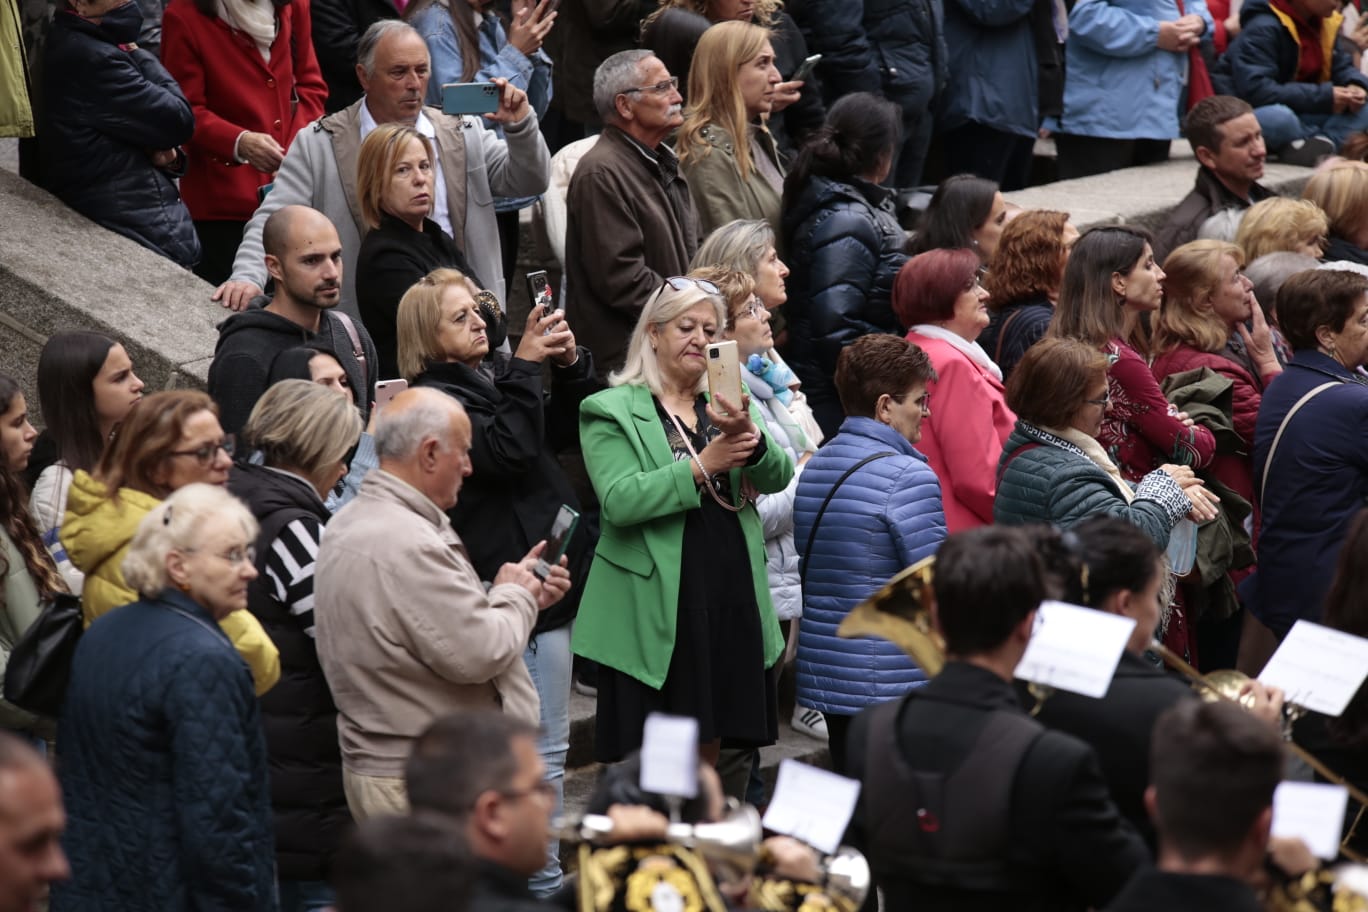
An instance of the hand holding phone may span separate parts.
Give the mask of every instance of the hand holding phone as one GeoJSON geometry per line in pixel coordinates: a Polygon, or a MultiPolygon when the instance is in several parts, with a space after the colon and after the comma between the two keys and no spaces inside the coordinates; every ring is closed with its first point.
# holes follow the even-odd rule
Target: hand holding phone
{"type": "Polygon", "coordinates": [[[492,82],[480,83],[463,83],[443,84],[442,89],[442,109],[444,113],[454,115],[471,115],[490,114],[499,111],[501,88],[492,82]]]}

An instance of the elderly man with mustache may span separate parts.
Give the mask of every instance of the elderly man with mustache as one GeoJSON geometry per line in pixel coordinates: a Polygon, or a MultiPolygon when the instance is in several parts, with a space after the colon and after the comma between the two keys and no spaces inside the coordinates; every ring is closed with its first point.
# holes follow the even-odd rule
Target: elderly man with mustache
{"type": "Polygon", "coordinates": [[[341,311],[359,317],[354,284],[354,269],[365,228],[356,192],[357,159],[361,142],[378,124],[397,122],[413,126],[435,145],[433,219],[451,237],[474,271],[504,305],[507,301],[493,197],[533,196],[547,189],[550,157],[525,93],[501,78],[491,79],[501,90],[499,109],[484,118],[503,127],[504,138],[484,128],[471,117],[446,115],[439,108],[423,107],[431,69],[427,44],[412,26],[397,20],[380,20],[367,29],[358,46],[357,75],[366,93],[360,100],[300,131],[283,160],[272,187],[246,227],[234,262],[232,277],[215,291],[212,299],[233,310],[243,310],[260,293],[268,277],[263,261],[263,227],[273,211],[292,204],[311,206],[326,215],[336,227],[342,245],[341,311]]]}
{"type": "Polygon", "coordinates": [[[645,302],[670,277],[686,274],[699,242],[699,223],[687,184],[666,138],[683,123],[677,77],[672,77],[664,63],[649,51],[629,50],[612,55],[599,66],[594,76],[593,101],[605,127],[598,141],[580,160],[568,185],[566,247],[566,298],[574,311],[579,342],[592,351],[601,377],[623,365],[629,340],[645,302]]]}
{"type": "Polygon", "coordinates": [[[292,205],[277,209],[265,222],[262,237],[264,269],[276,283],[273,297],[257,296],[246,310],[232,315],[220,325],[215,355],[208,372],[208,392],[220,408],[220,423],[227,434],[237,433],[268,386],[271,364],[280,352],[315,341],[334,352],[352,389],[366,394],[356,397],[366,414],[371,404],[377,351],[364,327],[334,310],[340,302],[344,275],[343,250],[338,231],[326,215],[306,206],[292,205]]]}

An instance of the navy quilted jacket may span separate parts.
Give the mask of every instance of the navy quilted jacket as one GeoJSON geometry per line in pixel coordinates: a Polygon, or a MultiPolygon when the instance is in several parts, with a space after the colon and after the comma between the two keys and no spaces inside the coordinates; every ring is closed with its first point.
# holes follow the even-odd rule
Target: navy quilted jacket
{"type": "Polygon", "coordinates": [[[168,589],[159,599],[135,602],[104,615],[87,629],[77,649],[59,730],[62,789],[69,824],[63,842],[71,864],[72,879],[53,888],[52,911],[146,912],[275,910],[274,851],[266,749],[250,670],[205,610],[184,595],[168,589]]]}
{"type": "Polygon", "coordinates": [[[839,715],[854,715],[863,707],[893,699],[926,681],[926,677],[897,646],[881,638],[842,639],[835,629],[853,608],[907,566],[934,553],[946,535],[939,481],[922,455],[894,429],[867,417],[847,417],[837,434],[812,457],[800,477],[795,504],[795,541],[807,560],[797,660],[799,704],[839,715]],[[894,454],[863,465],[840,486],[823,516],[809,553],[806,547],[820,506],[842,474],[868,456],[881,453],[894,454]]]}

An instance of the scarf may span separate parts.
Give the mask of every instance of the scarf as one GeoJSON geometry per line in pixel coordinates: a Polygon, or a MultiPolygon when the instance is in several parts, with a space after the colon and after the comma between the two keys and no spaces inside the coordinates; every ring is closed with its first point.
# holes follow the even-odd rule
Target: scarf
{"type": "MultiPolygon", "coordinates": [[[[793,400],[793,393],[787,386],[777,387],[773,378],[752,369],[752,362],[760,356],[754,355],[743,366],[742,377],[752,397],[765,402],[765,407],[774,419],[783,429],[793,450],[799,454],[815,451],[815,444],[804,431],[797,417],[789,412],[789,405],[793,400]],[[788,393],[788,402],[784,399],[782,392],[788,393]],[[770,400],[778,400],[777,408],[770,400]]],[[[761,359],[767,364],[772,375],[777,366],[765,359],[761,359]]],[[[793,376],[791,371],[783,364],[782,369],[793,376]]]]}
{"type": "Polygon", "coordinates": [[[1050,434],[1070,443],[1108,474],[1128,504],[1134,501],[1134,491],[1122,476],[1116,464],[1111,460],[1102,446],[1095,438],[1072,427],[1060,429],[1043,429],[1050,434]]]}
{"type": "Polygon", "coordinates": [[[797,385],[799,381],[795,374],[787,365],[775,358],[767,358],[759,354],[753,354],[746,360],[745,369],[764,382],[783,405],[788,406],[792,404],[794,396],[793,386],[797,385]]]}
{"type": "Polygon", "coordinates": [[[917,324],[911,328],[911,331],[930,338],[946,341],[973,361],[986,372],[992,374],[1000,383],[1002,380],[1002,372],[978,343],[969,341],[950,330],[931,324],[917,324]]]}
{"type": "Polygon", "coordinates": [[[255,44],[264,61],[269,64],[271,55],[271,48],[277,33],[276,6],[269,0],[216,0],[217,15],[231,28],[245,33],[255,44]]]}

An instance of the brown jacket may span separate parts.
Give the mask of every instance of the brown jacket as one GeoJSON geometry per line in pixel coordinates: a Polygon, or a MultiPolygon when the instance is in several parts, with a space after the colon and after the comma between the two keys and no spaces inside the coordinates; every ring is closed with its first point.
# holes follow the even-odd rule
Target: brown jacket
{"type": "Polygon", "coordinates": [[[591,350],[601,377],[623,365],[630,336],[646,300],[669,277],[685,274],[698,245],[699,226],[689,188],[679,171],[673,151],[662,143],[655,159],[619,128],[606,126],[598,142],[579,161],[568,189],[566,248],[567,305],[579,342],[591,350]]]}
{"type": "Polygon", "coordinates": [[[486,592],[447,516],[420,491],[379,468],[368,475],[357,497],[328,524],[318,556],[315,589],[315,613],[318,655],[339,712],[338,729],[344,767],[363,776],[401,777],[413,741],[433,719],[460,708],[495,707],[535,725],[539,720],[539,698],[522,657],[538,613],[533,595],[519,584],[501,584],[486,592]]]}

